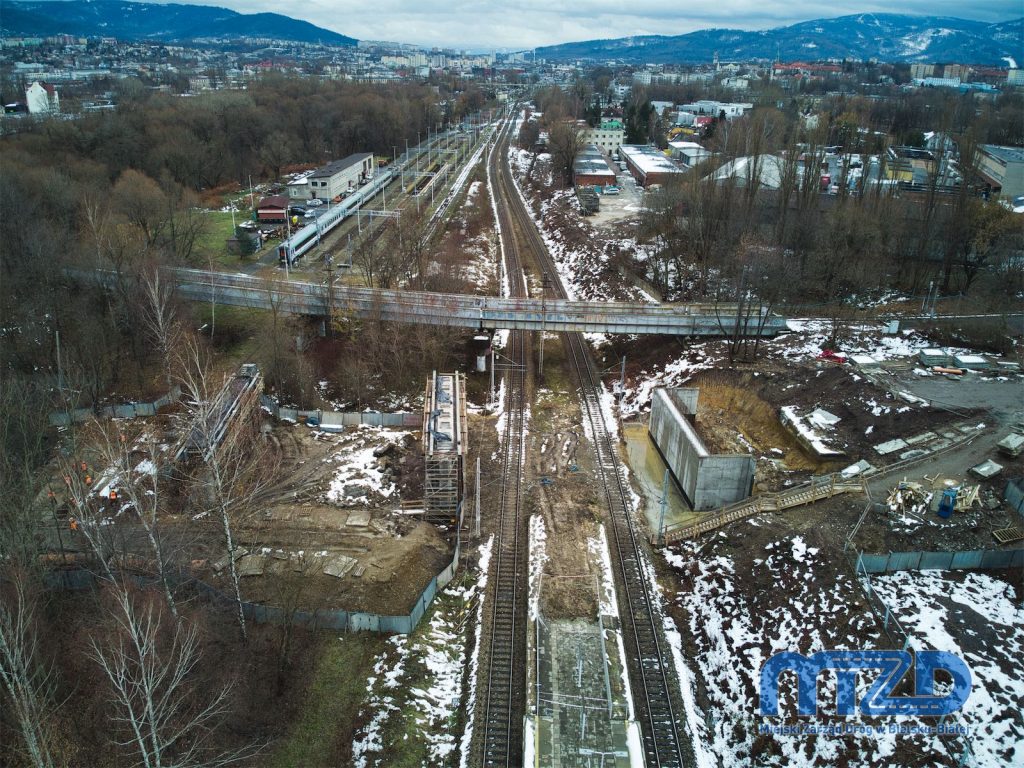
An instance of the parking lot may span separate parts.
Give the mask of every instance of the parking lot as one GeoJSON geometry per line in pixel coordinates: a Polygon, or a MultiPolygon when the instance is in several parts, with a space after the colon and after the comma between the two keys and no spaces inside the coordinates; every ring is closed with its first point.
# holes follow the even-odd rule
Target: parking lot
{"type": "Polygon", "coordinates": [[[594,226],[603,226],[624,220],[638,215],[642,209],[644,190],[638,186],[629,171],[620,171],[616,163],[615,167],[619,192],[612,195],[600,194],[600,210],[588,219],[594,226]]]}

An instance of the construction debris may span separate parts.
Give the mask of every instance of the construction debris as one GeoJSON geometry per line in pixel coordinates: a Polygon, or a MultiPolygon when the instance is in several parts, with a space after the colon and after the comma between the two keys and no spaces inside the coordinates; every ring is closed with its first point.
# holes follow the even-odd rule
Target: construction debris
{"type": "Polygon", "coordinates": [[[920,483],[908,481],[904,479],[891,490],[887,499],[887,504],[890,511],[902,514],[909,514],[920,518],[929,507],[933,495],[930,491],[926,491],[920,483]]]}

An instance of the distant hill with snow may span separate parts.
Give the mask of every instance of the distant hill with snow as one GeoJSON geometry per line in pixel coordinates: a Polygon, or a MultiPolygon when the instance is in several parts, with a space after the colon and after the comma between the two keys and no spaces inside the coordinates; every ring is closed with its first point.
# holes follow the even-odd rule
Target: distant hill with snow
{"type": "Polygon", "coordinates": [[[81,36],[107,36],[125,40],[181,42],[218,39],[259,38],[340,46],[355,46],[357,40],[297,19],[274,13],[241,14],[231,10],[213,6],[127,2],[120,0],[70,0],[55,2],[4,0],[0,20],[0,33],[10,36],[47,36],[61,34],[81,36]]]}
{"type": "Polygon", "coordinates": [[[644,36],[577,42],[535,49],[537,56],[556,61],[583,59],[623,61],[629,63],[695,63],[711,61],[716,51],[721,60],[774,60],[778,54],[782,61],[837,59],[867,60],[872,58],[887,62],[960,63],[1006,67],[1008,58],[1024,64],[1024,18],[993,24],[956,18],[888,14],[858,14],[828,19],[818,19],[785,27],[756,31],[709,29],[678,36],[644,36]]]}

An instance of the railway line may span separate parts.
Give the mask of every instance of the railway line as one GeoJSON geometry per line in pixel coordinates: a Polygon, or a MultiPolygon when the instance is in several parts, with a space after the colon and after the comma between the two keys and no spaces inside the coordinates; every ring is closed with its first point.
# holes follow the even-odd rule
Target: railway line
{"type": "MultiPolygon", "coordinates": [[[[489,768],[522,766],[523,720],[525,705],[526,643],[526,582],[528,549],[527,520],[523,513],[527,366],[529,359],[529,333],[518,329],[510,333],[506,355],[513,363],[506,376],[505,429],[502,460],[499,514],[492,552],[489,603],[484,612],[483,640],[478,679],[477,708],[472,749],[473,765],[489,768]]],[[[525,296],[526,288],[519,256],[520,243],[512,228],[507,207],[498,206],[502,253],[508,270],[510,291],[513,296],[525,296]]],[[[507,153],[508,136],[512,124],[510,120],[497,139],[488,159],[488,176],[496,182],[500,176],[500,159],[507,153]]]]}
{"type": "MultiPolygon", "coordinates": [[[[611,554],[617,583],[617,592],[635,717],[640,725],[645,762],[649,768],[680,768],[694,764],[692,747],[683,734],[675,671],[663,633],[652,589],[645,574],[642,550],[643,538],[631,516],[615,443],[601,409],[602,385],[586,343],[581,333],[564,331],[562,339],[580,387],[580,401],[585,423],[590,427],[596,455],[596,476],[609,516],[611,554]]],[[[494,172],[504,204],[498,206],[502,237],[516,240],[516,261],[509,260],[510,278],[522,279],[519,256],[530,253],[538,266],[552,278],[551,289],[557,298],[567,298],[553,261],[513,185],[506,152],[494,172]]]]}

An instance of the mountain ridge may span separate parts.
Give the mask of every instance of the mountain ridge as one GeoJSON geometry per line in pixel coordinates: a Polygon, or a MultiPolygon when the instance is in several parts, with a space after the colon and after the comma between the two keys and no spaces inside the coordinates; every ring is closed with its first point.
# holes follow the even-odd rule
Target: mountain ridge
{"type": "Polygon", "coordinates": [[[779,56],[781,60],[846,58],[861,60],[874,58],[882,61],[925,62],[958,62],[985,65],[1005,64],[1008,57],[1019,63],[1024,61],[1024,17],[996,23],[981,22],[951,17],[861,13],[825,19],[816,19],[766,30],[706,29],[676,36],[652,35],[575,42],[537,48],[536,55],[552,61],[580,59],[620,60],[629,63],[697,63],[711,61],[716,51],[722,60],[772,60],[779,56]]]}
{"type": "Polygon", "coordinates": [[[85,36],[108,36],[128,41],[188,42],[213,39],[266,38],[305,43],[320,43],[339,46],[355,46],[358,40],[317,26],[305,21],[274,13],[241,14],[232,10],[215,6],[132,2],[128,0],[58,0],[54,2],[40,2],[36,0],[5,0],[0,29],[5,35],[44,36],[62,34],[85,36]]]}

